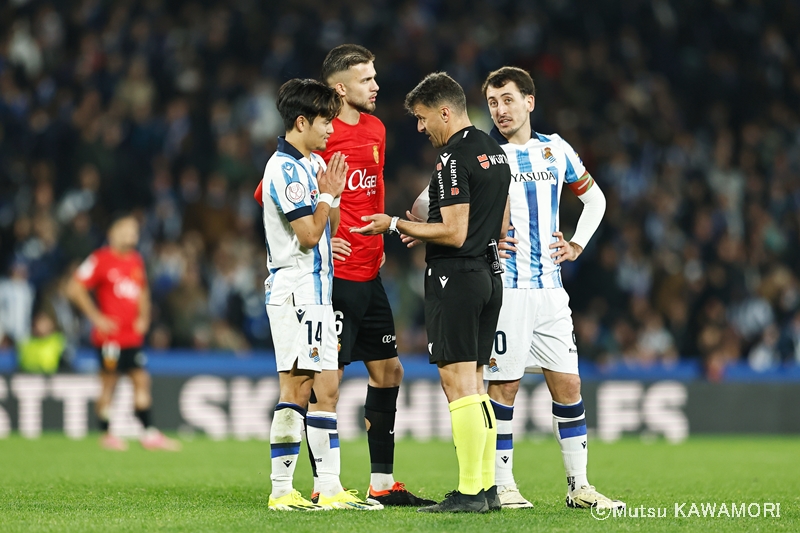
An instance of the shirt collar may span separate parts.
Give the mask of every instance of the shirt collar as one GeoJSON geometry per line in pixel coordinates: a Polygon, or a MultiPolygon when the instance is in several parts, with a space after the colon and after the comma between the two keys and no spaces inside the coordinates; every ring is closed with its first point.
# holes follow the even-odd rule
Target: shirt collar
{"type": "Polygon", "coordinates": [[[290,143],[286,141],[285,136],[278,136],[278,151],[286,154],[294,158],[299,161],[306,157],[290,143]]]}
{"type": "MultiPolygon", "coordinates": [[[[490,131],[489,135],[493,138],[501,145],[508,144],[509,142],[500,132],[497,126],[493,126],[491,131],[490,131]]],[[[538,139],[539,135],[531,128],[531,139],[538,139]]]]}
{"type": "Polygon", "coordinates": [[[466,134],[471,131],[478,129],[474,125],[470,125],[458,131],[451,136],[448,140],[443,148],[451,145],[456,143],[465,137],[466,134]]]}

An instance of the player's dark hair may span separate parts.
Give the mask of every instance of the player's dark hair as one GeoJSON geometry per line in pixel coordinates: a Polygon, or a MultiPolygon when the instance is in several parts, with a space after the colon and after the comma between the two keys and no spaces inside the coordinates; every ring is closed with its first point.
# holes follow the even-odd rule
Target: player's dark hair
{"type": "Polygon", "coordinates": [[[126,219],[132,219],[138,223],[138,219],[136,215],[133,211],[127,210],[120,210],[113,212],[109,219],[107,227],[108,231],[118,223],[126,219]]]}
{"type": "Polygon", "coordinates": [[[535,96],[535,86],[531,75],[526,71],[520,68],[511,66],[505,66],[490,73],[482,85],[482,92],[485,97],[488,87],[499,88],[504,86],[510,82],[514,82],[524,97],[530,95],[535,96]]]}
{"type": "Polygon", "coordinates": [[[405,97],[405,108],[409,113],[413,113],[413,108],[419,104],[429,108],[434,108],[447,103],[454,111],[466,114],[467,110],[466,103],[466,97],[463,88],[445,72],[437,72],[428,75],[413,89],[405,97]]]}
{"type": "Polygon", "coordinates": [[[314,120],[319,116],[330,121],[337,116],[342,104],[340,99],[335,90],[316,80],[310,79],[296,79],[288,81],[281,86],[278,92],[277,103],[277,108],[282,119],[287,132],[294,129],[297,118],[303,116],[313,124],[314,120]]]}
{"type": "Polygon", "coordinates": [[[323,62],[321,74],[321,80],[327,83],[332,75],[349,70],[353,66],[374,61],[375,57],[373,53],[366,48],[356,44],[343,44],[332,49],[327,55],[323,62]]]}

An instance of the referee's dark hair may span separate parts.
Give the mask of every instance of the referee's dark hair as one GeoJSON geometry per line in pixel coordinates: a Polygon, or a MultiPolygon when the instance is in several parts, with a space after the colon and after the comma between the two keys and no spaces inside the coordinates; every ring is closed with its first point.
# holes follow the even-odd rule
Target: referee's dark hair
{"type": "Polygon", "coordinates": [[[443,104],[449,104],[453,111],[467,114],[466,97],[463,88],[445,72],[437,72],[428,75],[413,89],[405,97],[405,107],[408,112],[413,114],[413,108],[419,104],[429,108],[434,108],[443,104]]]}
{"type": "Polygon", "coordinates": [[[353,66],[374,61],[375,57],[373,53],[366,48],[356,44],[343,44],[332,49],[327,55],[323,62],[321,74],[321,80],[325,82],[329,82],[332,75],[349,70],[353,66]]]}
{"type": "Polygon", "coordinates": [[[284,83],[278,91],[277,108],[282,119],[287,132],[295,128],[298,117],[303,116],[312,124],[317,117],[330,120],[336,117],[342,105],[341,100],[334,89],[316,80],[310,79],[299,79],[295,78],[284,83]]]}
{"type": "Polygon", "coordinates": [[[505,66],[490,73],[482,85],[482,92],[485,97],[488,87],[499,88],[510,82],[514,82],[523,96],[535,96],[535,86],[532,77],[528,72],[518,67],[510,66],[505,66]]]}

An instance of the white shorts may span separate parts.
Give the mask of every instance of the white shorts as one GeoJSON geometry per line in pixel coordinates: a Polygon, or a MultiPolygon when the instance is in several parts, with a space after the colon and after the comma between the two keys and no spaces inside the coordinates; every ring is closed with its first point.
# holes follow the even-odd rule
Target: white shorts
{"type": "Polygon", "coordinates": [[[563,288],[545,289],[503,289],[503,303],[500,313],[490,364],[484,367],[484,378],[491,381],[511,381],[520,379],[524,373],[541,373],[543,368],[552,371],[578,375],[578,356],[575,341],[568,294],[563,288]]]}
{"type": "Polygon", "coordinates": [[[291,371],[296,361],[298,369],[317,371],[338,369],[338,342],[332,305],[293,305],[291,296],[283,305],[266,305],[267,313],[270,323],[275,351],[278,372],[291,371]]]}

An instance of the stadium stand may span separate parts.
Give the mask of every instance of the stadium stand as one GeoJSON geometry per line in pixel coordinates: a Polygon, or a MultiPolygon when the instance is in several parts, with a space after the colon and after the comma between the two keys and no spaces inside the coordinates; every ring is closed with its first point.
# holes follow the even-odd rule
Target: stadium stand
{"type": "MultiPolygon", "coordinates": [[[[156,310],[148,341],[153,348],[223,349],[240,352],[271,347],[263,304],[264,252],[260,213],[251,196],[281,128],[274,104],[277,87],[289,77],[315,77],[327,50],[343,42],[360,42],[375,52],[380,88],[377,113],[387,126],[387,210],[403,214],[426,183],[435,153],[402,110],[402,96],[427,72],[445,69],[467,88],[472,119],[483,129],[491,124],[478,87],[486,73],[506,63],[530,69],[540,90],[533,126],[540,132],[559,131],[578,151],[610,201],[603,226],[579,262],[564,266],[565,284],[571,296],[581,357],[600,367],[649,368],[690,363],[711,380],[722,379],[727,366],[746,361],[755,372],[800,364],[800,37],[800,11],[794,2],[579,1],[520,2],[438,1],[296,0],[292,2],[17,0],[0,7],[0,338],[6,348],[26,340],[34,312],[49,313],[73,350],[84,344],[87,331],[65,303],[62,281],[102,238],[109,215],[120,209],[135,209],[143,225],[142,253],[146,257],[156,310]]],[[[398,320],[398,345],[403,354],[425,352],[420,249],[408,253],[399,241],[387,236],[388,261],[382,274],[398,320]]],[[[564,198],[562,226],[570,236],[581,205],[577,199],[564,198]]]]}

